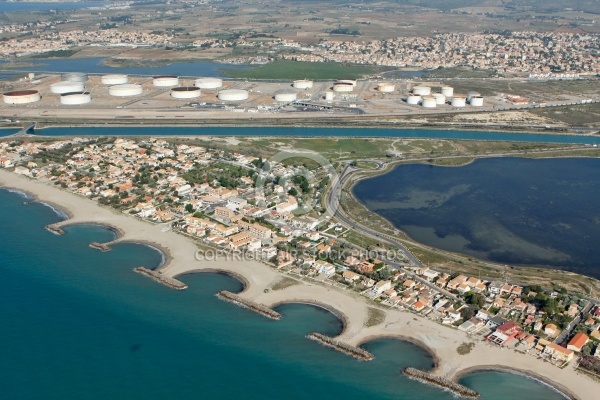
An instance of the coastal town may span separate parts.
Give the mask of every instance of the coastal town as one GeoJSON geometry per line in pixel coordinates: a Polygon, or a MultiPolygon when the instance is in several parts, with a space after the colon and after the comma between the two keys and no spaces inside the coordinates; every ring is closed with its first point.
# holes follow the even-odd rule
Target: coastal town
{"type": "Polygon", "coordinates": [[[306,43],[285,38],[277,38],[266,40],[254,40],[251,34],[232,39],[216,38],[190,38],[181,32],[124,31],[117,28],[99,26],[99,30],[59,30],[56,24],[38,22],[34,24],[12,24],[0,27],[0,35],[7,36],[0,43],[0,57],[23,57],[41,55],[45,53],[67,51],[85,46],[108,47],[152,48],[167,47],[172,50],[199,51],[199,58],[205,49],[251,49],[255,55],[234,57],[227,55],[216,61],[238,64],[249,63],[256,64],[278,59],[306,62],[330,62],[402,68],[406,67],[431,70],[440,68],[465,67],[493,71],[500,76],[529,74],[533,75],[560,74],[572,75],[577,74],[597,74],[600,70],[598,58],[600,34],[544,33],[527,31],[495,33],[439,33],[426,37],[399,37],[382,40],[347,40],[343,38],[332,38],[322,39],[314,43],[306,43]],[[25,34],[31,38],[21,38],[25,34]]]}
{"type": "Polygon", "coordinates": [[[472,339],[531,355],[560,368],[572,365],[594,374],[600,366],[600,307],[582,294],[569,293],[564,288],[531,286],[438,270],[434,267],[413,265],[399,252],[375,246],[364,248],[349,240],[347,228],[328,218],[320,204],[332,176],[324,169],[318,170],[308,179],[301,163],[280,163],[263,159],[260,154],[250,155],[158,138],[132,139],[101,137],[46,141],[10,140],[0,143],[0,166],[17,174],[58,187],[153,224],[158,224],[192,238],[212,251],[260,260],[283,274],[327,286],[359,293],[365,300],[385,309],[396,309],[420,315],[438,323],[454,327],[472,339]],[[258,181],[265,182],[264,187],[256,187],[258,181]]]}

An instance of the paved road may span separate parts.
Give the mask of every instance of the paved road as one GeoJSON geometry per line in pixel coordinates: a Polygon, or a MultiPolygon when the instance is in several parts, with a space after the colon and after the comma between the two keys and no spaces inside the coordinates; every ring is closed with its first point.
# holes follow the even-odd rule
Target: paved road
{"type": "Polygon", "coordinates": [[[554,342],[560,345],[564,344],[565,346],[568,338],[571,336],[572,332],[578,325],[581,321],[583,316],[587,315],[591,309],[595,304],[590,301],[584,308],[580,314],[575,317],[563,331],[559,335],[554,342]]]}

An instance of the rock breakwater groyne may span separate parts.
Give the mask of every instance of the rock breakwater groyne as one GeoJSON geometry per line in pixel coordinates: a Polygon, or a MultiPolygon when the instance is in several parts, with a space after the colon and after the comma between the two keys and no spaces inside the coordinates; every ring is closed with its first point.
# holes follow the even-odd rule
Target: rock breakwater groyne
{"type": "Polygon", "coordinates": [[[108,245],[96,242],[91,242],[89,245],[90,249],[91,248],[97,249],[103,252],[105,252],[110,251],[110,247],[108,245]]]}
{"type": "Polygon", "coordinates": [[[312,332],[305,336],[309,339],[316,341],[325,346],[332,348],[355,358],[366,361],[369,361],[373,359],[374,355],[367,351],[361,348],[349,345],[325,335],[316,332],[312,332]]]}
{"type": "Polygon", "coordinates": [[[182,290],[187,289],[188,285],[182,282],[170,277],[162,275],[161,273],[153,270],[148,269],[144,267],[135,267],[134,271],[143,275],[145,275],[155,280],[156,281],[176,290],[182,290]]]}
{"type": "Polygon", "coordinates": [[[63,229],[53,224],[50,224],[45,226],[45,229],[53,233],[58,235],[62,235],[65,233],[63,229]]]}
{"type": "Polygon", "coordinates": [[[451,380],[425,372],[415,368],[409,367],[403,370],[403,374],[409,378],[415,380],[434,386],[436,386],[447,390],[461,397],[471,399],[476,399],[480,397],[479,393],[465,386],[451,380]]]}
{"type": "Polygon", "coordinates": [[[250,300],[245,299],[240,296],[228,291],[224,290],[218,293],[217,296],[221,299],[232,303],[241,307],[246,308],[262,315],[266,317],[271,319],[278,320],[281,318],[281,314],[268,307],[250,300]]]}

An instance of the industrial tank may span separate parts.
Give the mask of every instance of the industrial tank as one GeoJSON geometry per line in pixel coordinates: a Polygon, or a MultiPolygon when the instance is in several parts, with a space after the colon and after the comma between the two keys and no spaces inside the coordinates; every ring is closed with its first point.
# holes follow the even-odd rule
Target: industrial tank
{"type": "Polygon", "coordinates": [[[339,79],[335,82],[338,83],[344,83],[351,84],[354,88],[357,84],[357,80],[353,79],[339,79]]]}
{"type": "Polygon", "coordinates": [[[128,83],[128,76],[124,74],[108,74],[110,75],[105,75],[101,77],[101,83],[107,85],[113,85],[124,84],[128,83]]]}
{"type": "Polygon", "coordinates": [[[446,96],[440,93],[435,93],[431,96],[436,100],[437,105],[441,105],[445,104],[446,98],[446,96]]]}
{"type": "Polygon", "coordinates": [[[333,86],[333,91],[336,92],[352,92],[354,88],[355,87],[351,84],[353,83],[337,81],[333,86]]]}
{"type": "Polygon", "coordinates": [[[390,93],[395,91],[395,84],[386,82],[382,83],[380,83],[377,85],[377,89],[379,92],[386,93],[390,93]]]}
{"type": "Polygon", "coordinates": [[[451,101],[451,106],[454,107],[465,107],[466,103],[466,100],[464,96],[462,97],[458,96],[454,96],[451,101]]]}
{"type": "Polygon", "coordinates": [[[199,78],[194,81],[194,86],[195,86],[201,89],[211,89],[209,90],[221,88],[223,86],[223,82],[222,79],[218,78],[208,77],[204,77],[206,78],[199,78]]]}
{"type": "Polygon", "coordinates": [[[441,94],[443,94],[446,98],[450,98],[453,97],[454,91],[453,87],[448,86],[445,86],[441,87],[441,94]]]}
{"type": "Polygon", "coordinates": [[[76,72],[71,72],[69,73],[65,73],[61,74],[61,79],[62,81],[81,82],[86,82],[88,79],[88,75],[84,73],[76,72]]]}
{"type": "Polygon", "coordinates": [[[137,84],[124,84],[120,85],[109,86],[109,94],[113,96],[122,97],[129,96],[133,96],[142,94],[143,92],[142,86],[137,84]]]}
{"type": "Polygon", "coordinates": [[[470,105],[474,107],[480,107],[484,105],[484,98],[481,96],[472,96],[470,100],[470,105]]]}
{"type": "Polygon", "coordinates": [[[325,92],[325,100],[328,101],[332,101],[334,98],[334,92],[330,90],[329,90],[325,92]]]}
{"type": "Polygon", "coordinates": [[[290,89],[281,89],[277,91],[276,90],[274,97],[275,100],[279,102],[291,102],[296,100],[297,98],[297,93],[290,89]]]}
{"type": "Polygon", "coordinates": [[[241,101],[245,100],[249,98],[249,92],[245,90],[237,89],[228,89],[219,91],[218,95],[218,99],[224,101],[241,101]]]}
{"type": "Polygon", "coordinates": [[[26,104],[36,102],[40,100],[41,96],[37,90],[20,90],[18,91],[12,91],[3,93],[3,99],[4,103],[9,104],[26,104]]]}
{"type": "Polygon", "coordinates": [[[432,96],[424,96],[422,102],[422,106],[425,108],[434,108],[437,106],[437,102],[435,98],[432,96]]]}
{"type": "Polygon", "coordinates": [[[80,92],[84,91],[84,84],[79,81],[62,81],[50,85],[50,90],[52,93],[61,94],[75,92],[80,92]]]}
{"type": "Polygon", "coordinates": [[[175,86],[179,85],[179,78],[176,76],[158,76],[153,78],[153,85],[157,87],[166,87],[175,86]]]}
{"type": "Polygon", "coordinates": [[[91,94],[88,92],[73,92],[61,94],[60,100],[61,104],[68,105],[80,105],[85,104],[91,102],[91,94]]]}
{"type": "Polygon", "coordinates": [[[313,81],[311,80],[303,79],[301,80],[296,80],[294,81],[292,86],[297,89],[309,89],[313,87],[313,81]]]}
{"type": "Polygon", "coordinates": [[[416,105],[422,100],[421,96],[417,95],[409,95],[407,98],[407,104],[416,105]]]}
{"type": "Polygon", "coordinates": [[[412,89],[412,93],[415,95],[426,96],[431,94],[431,87],[427,86],[414,86],[412,89]]]}
{"type": "Polygon", "coordinates": [[[171,97],[173,98],[180,99],[184,99],[195,98],[200,97],[201,93],[201,92],[200,88],[193,86],[191,87],[176,87],[171,89],[171,97]]]}

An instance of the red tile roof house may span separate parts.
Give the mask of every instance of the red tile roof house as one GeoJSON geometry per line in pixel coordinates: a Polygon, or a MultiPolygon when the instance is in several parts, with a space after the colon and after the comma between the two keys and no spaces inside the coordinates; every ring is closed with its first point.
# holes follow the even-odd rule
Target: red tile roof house
{"type": "Polygon", "coordinates": [[[509,343],[513,339],[515,338],[520,331],[520,327],[516,323],[512,321],[508,321],[498,327],[493,333],[489,335],[486,339],[491,341],[502,346],[509,343]]]}
{"type": "Polygon", "coordinates": [[[577,333],[569,342],[567,345],[567,349],[577,352],[580,352],[587,343],[589,341],[589,337],[585,334],[581,333],[577,333]]]}

